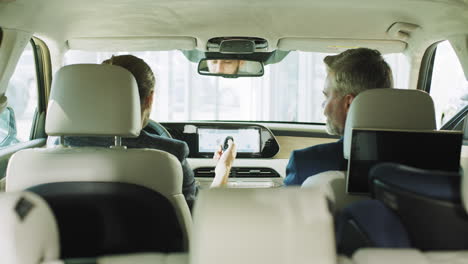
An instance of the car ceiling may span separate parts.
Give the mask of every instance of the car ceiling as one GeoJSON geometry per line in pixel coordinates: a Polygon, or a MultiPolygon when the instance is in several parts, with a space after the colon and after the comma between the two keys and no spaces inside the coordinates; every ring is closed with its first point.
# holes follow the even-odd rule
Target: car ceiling
{"type": "MultiPolygon", "coordinates": [[[[69,40],[77,39],[138,38],[142,40],[158,37],[193,37],[196,48],[204,50],[208,39],[220,36],[253,36],[268,39],[270,50],[276,48],[280,39],[287,38],[345,39],[380,40],[402,40],[386,33],[390,26],[397,21],[419,25],[420,31],[410,40],[421,45],[441,39],[448,35],[465,33],[468,26],[468,0],[358,0],[354,1],[344,0],[290,0],[286,1],[272,0],[262,0],[258,1],[246,0],[229,1],[219,0],[164,0],[82,0],[78,1],[64,0],[0,0],[0,27],[24,30],[66,46],[69,40]]],[[[97,50],[105,42],[94,41],[97,50]]]]}

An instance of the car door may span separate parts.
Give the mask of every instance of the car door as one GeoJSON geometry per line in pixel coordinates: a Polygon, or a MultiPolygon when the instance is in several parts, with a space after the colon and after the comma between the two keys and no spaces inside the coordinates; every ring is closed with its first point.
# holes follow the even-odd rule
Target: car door
{"type": "Polygon", "coordinates": [[[50,69],[48,61],[48,50],[44,43],[40,39],[33,37],[24,32],[19,32],[12,30],[2,30],[0,48],[4,55],[0,62],[4,65],[11,63],[16,56],[17,60],[17,64],[6,68],[1,73],[4,77],[8,77],[10,70],[11,77],[2,79],[6,86],[6,90],[0,102],[3,103],[0,114],[0,190],[4,190],[5,174],[9,158],[16,152],[23,149],[44,146],[46,141],[46,136],[44,130],[46,89],[50,82],[50,69]],[[15,52],[19,53],[15,56],[15,52]]]}

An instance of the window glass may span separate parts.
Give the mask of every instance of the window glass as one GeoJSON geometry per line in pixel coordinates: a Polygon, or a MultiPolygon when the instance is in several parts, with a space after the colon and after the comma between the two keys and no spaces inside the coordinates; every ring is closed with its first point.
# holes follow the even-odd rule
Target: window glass
{"type": "MultiPolygon", "coordinates": [[[[197,64],[189,62],[180,51],[162,51],[160,52],[134,52],[130,53],[143,59],[151,66],[156,75],[156,90],[151,118],[160,121],[215,120],[302,122],[324,123],[325,119],[321,105],[324,99],[322,92],[326,76],[326,69],[322,59],[329,54],[309,52],[292,52],[279,63],[265,66],[265,75],[261,77],[245,77],[236,79],[208,76],[202,76],[197,73],[197,64]]],[[[392,54],[384,56],[394,71],[395,86],[406,89],[408,81],[409,66],[405,56],[401,54],[392,54]]],[[[113,55],[130,54],[125,52],[117,53],[104,52],[96,53],[70,50],[65,54],[65,64],[86,63],[99,63],[113,55]]]]}
{"type": "Polygon", "coordinates": [[[435,106],[437,127],[439,128],[452,118],[458,112],[468,105],[468,82],[465,77],[464,73],[459,60],[449,41],[444,41],[437,45],[433,69],[430,93],[434,101],[435,106]]]}
{"type": "Polygon", "coordinates": [[[8,100],[8,108],[0,114],[0,147],[4,147],[15,143],[27,141],[30,139],[30,135],[37,104],[37,80],[34,55],[31,43],[29,43],[23,52],[19,60],[14,73],[9,82],[6,93],[8,100]]]}

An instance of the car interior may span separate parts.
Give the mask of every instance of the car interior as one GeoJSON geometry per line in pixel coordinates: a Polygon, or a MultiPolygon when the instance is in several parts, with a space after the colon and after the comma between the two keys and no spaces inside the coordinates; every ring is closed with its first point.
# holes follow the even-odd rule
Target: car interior
{"type": "Polygon", "coordinates": [[[357,0],[303,1],[145,0],[81,1],[59,0],[0,0],[0,264],[81,264],[134,263],[139,264],[338,263],[342,264],[405,263],[468,264],[468,0],[357,0]],[[325,88],[328,74],[325,57],[358,47],[378,50],[392,70],[394,87],[378,87],[359,93],[353,100],[347,113],[343,136],[329,135],[324,112],[325,88]],[[287,168],[295,151],[338,141],[344,142],[339,151],[347,161],[345,170],[328,170],[308,177],[301,185],[286,186],[287,168]],[[146,127],[138,79],[126,68],[102,62],[120,55],[133,55],[146,62],[156,77],[146,127]],[[221,188],[213,188],[218,162],[214,155],[220,150],[227,151],[233,141],[238,151],[226,182],[221,188]],[[175,143],[171,149],[151,145],[135,148],[129,142],[145,133],[175,143]],[[187,172],[195,177],[196,199],[187,199],[185,181],[187,172]],[[74,144],[81,140],[100,141],[99,145],[74,144]]]}

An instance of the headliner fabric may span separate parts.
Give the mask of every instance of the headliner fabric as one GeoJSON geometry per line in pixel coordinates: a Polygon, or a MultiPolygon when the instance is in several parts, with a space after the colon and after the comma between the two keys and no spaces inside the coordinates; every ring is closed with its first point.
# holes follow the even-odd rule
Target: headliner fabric
{"type": "MultiPolygon", "coordinates": [[[[18,0],[11,3],[0,3],[0,26],[8,28],[13,28],[33,32],[52,40],[54,45],[64,45],[68,39],[83,38],[102,38],[107,37],[116,38],[139,37],[143,38],[162,37],[178,37],[185,36],[197,38],[197,49],[205,50],[208,38],[224,36],[243,36],[260,37],[268,39],[270,49],[275,49],[279,39],[287,37],[300,37],[375,40],[387,40],[397,38],[386,33],[390,26],[396,22],[417,23],[421,30],[410,37],[411,44],[408,48],[412,51],[423,52],[429,44],[447,37],[466,32],[468,8],[466,1],[460,0],[441,1],[433,0],[409,1],[366,0],[348,1],[291,0],[287,2],[276,0],[252,2],[248,0],[228,1],[213,0],[195,1],[180,0],[164,1],[144,0],[134,1],[130,0],[96,1],[92,0],[70,1],[63,5],[63,0],[18,0]]],[[[102,49],[110,43],[103,43],[93,49],[102,49]]],[[[129,45],[128,50],[134,47],[129,45]]]]}

